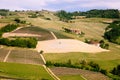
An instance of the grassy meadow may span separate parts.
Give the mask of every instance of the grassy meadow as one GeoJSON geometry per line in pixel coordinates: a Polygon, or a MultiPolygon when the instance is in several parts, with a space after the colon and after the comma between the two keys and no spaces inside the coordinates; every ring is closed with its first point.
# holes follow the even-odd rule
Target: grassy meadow
{"type": "Polygon", "coordinates": [[[49,80],[54,80],[46,71],[42,66],[38,65],[39,66],[35,65],[22,64],[14,63],[4,63],[0,62],[0,75],[6,77],[12,78],[23,79],[38,80],[48,79],[49,80]]]}

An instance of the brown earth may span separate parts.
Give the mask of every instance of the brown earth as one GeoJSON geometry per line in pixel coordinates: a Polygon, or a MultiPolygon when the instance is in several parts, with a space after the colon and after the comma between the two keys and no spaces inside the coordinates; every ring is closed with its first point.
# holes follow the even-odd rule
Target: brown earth
{"type": "Polygon", "coordinates": [[[60,67],[56,67],[54,68],[50,68],[53,72],[55,74],[58,76],[67,75],[81,75],[87,79],[88,80],[110,80],[108,77],[100,73],[96,72],[94,72],[86,70],[77,69],[71,68],[60,67]]]}

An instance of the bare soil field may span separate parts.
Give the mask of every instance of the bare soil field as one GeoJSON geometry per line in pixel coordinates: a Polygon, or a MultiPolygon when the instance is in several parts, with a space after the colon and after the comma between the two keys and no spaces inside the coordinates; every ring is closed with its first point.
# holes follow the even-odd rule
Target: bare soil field
{"type": "Polygon", "coordinates": [[[37,64],[35,65],[43,64],[42,58],[40,56],[38,52],[32,50],[20,49],[16,49],[12,50],[7,60],[7,62],[21,63],[28,64],[37,64]]]}
{"type": "Polygon", "coordinates": [[[3,62],[5,57],[6,57],[7,54],[9,50],[4,48],[1,48],[0,51],[0,62],[3,62]]]}
{"type": "Polygon", "coordinates": [[[88,80],[110,80],[108,77],[100,73],[96,72],[89,71],[85,70],[77,69],[69,68],[55,67],[56,68],[51,68],[51,69],[55,75],[56,73],[57,76],[61,76],[64,75],[62,76],[67,75],[81,75],[87,79],[88,80]]]}
{"type": "Polygon", "coordinates": [[[92,45],[90,45],[81,41],[80,41],[73,39],[56,39],[58,40],[53,40],[43,41],[39,41],[37,45],[36,49],[38,52],[42,50],[45,52],[43,53],[62,53],[75,52],[79,52],[94,53],[108,51],[108,50],[103,49],[99,47],[92,45]]]}

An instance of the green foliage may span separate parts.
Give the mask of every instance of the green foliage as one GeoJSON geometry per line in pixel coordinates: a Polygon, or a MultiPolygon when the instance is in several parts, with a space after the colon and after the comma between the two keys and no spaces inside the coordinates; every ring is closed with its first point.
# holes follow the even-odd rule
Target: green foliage
{"type": "Polygon", "coordinates": [[[115,43],[120,44],[120,21],[115,21],[109,25],[106,29],[106,32],[104,34],[105,39],[107,39],[111,42],[115,43]]]}
{"type": "Polygon", "coordinates": [[[25,24],[27,22],[23,20],[18,19],[20,18],[15,18],[15,20],[13,20],[17,23],[20,23],[25,24]]]}
{"type": "Polygon", "coordinates": [[[62,10],[56,13],[58,14],[56,14],[60,19],[62,21],[68,22],[66,21],[71,20],[73,15],[72,14],[72,13],[64,11],[65,10],[62,10]]]}
{"type": "Polygon", "coordinates": [[[37,14],[31,14],[31,15],[27,17],[31,18],[37,18],[38,17],[37,14]]]}
{"type": "Polygon", "coordinates": [[[119,10],[115,9],[114,9],[100,10],[95,9],[91,10],[80,14],[88,17],[93,17],[106,18],[119,18],[120,17],[119,14],[119,10]]]}
{"type": "Polygon", "coordinates": [[[105,49],[109,49],[109,44],[105,43],[104,40],[101,40],[100,43],[100,47],[105,49]]]}
{"type": "Polygon", "coordinates": [[[120,76],[120,66],[119,64],[116,68],[115,66],[111,72],[112,74],[120,76]]]}
{"type": "Polygon", "coordinates": [[[1,28],[0,32],[4,32],[2,33],[6,32],[10,32],[16,29],[19,25],[17,24],[10,24],[6,25],[6,26],[1,28]]]}
{"type": "Polygon", "coordinates": [[[4,9],[0,9],[0,15],[3,16],[7,16],[9,11],[10,10],[4,9]]]}
{"type": "Polygon", "coordinates": [[[102,18],[119,18],[120,17],[119,12],[119,10],[115,9],[108,9],[104,10],[92,9],[94,10],[90,10],[85,12],[80,12],[74,11],[76,12],[67,12],[63,10],[60,11],[55,14],[61,19],[59,20],[67,22],[69,20],[74,19],[71,17],[76,16],[85,16],[89,18],[95,17],[102,18]]]}
{"type": "Polygon", "coordinates": [[[71,60],[66,61],[68,62],[62,63],[56,63],[49,61],[46,62],[46,66],[50,66],[61,67],[67,67],[72,68],[83,69],[97,72],[101,72],[103,74],[107,75],[108,74],[107,70],[101,69],[99,65],[96,63],[92,62],[92,61],[88,63],[86,60],[82,60],[81,59],[80,64],[72,64],[71,60]]]}
{"type": "Polygon", "coordinates": [[[23,39],[21,38],[17,38],[13,40],[10,40],[6,38],[0,38],[0,44],[2,45],[13,46],[22,47],[31,48],[35,48],[37,44],[37,40],[34,38],[23,39]]]}
{"type": "Polygon", "coordinates": [[[99,71],[103,74],[107,75],[108,74],[107,70],[103,69],[102,69],[99,71]]]}

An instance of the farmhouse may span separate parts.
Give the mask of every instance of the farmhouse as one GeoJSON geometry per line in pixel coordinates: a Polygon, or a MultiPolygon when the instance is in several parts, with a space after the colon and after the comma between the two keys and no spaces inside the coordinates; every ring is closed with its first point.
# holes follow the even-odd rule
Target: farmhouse
{"type": "Polygon", "coordinates": [[[64,31],[69,33],[70,31],[70,33],[81,34],[81,31],[78,29],[68,28],[64,28],[63,26],[64,31]]]}

